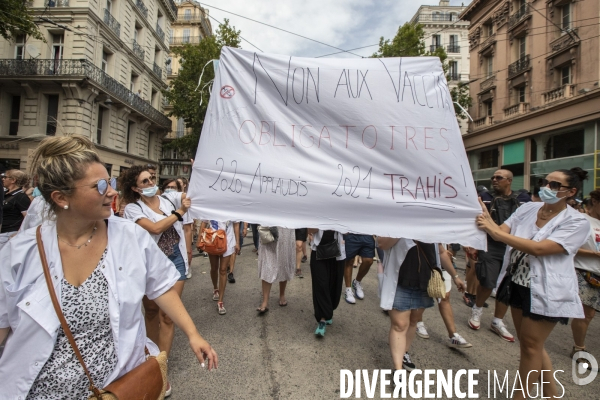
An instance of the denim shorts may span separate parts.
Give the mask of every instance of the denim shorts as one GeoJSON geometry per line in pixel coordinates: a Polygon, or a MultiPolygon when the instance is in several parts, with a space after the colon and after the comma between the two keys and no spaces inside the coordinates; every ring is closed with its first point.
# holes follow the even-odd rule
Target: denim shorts
{"type": "Polygon", "coordinates": [[[364,258],[373,258],[375,254],[375,243],[374,239],[372,235],[351,234],[347,234],[342,237],[344,237],[345,245],[346,259],[353,259],[357,254],[364,258]]]}
{"type": "Polygon", "coordinates": [[[173,248],[173,253],[168,257],[174,264],[177,270],[180,274],[178,281],[183,281],[187,279],[186,274],[185,262],[179,248],[179,244],[175,244],[173,248]]]}
{"type": "Polygon", "coordinates": [[[426,291],[423,291],[417,288],[408,288],[397,286],[393,304],[393,309],[399,311],[405,311],[409,310],[433,307],[434,303],[433,298],[429,297],[426,291]]]}

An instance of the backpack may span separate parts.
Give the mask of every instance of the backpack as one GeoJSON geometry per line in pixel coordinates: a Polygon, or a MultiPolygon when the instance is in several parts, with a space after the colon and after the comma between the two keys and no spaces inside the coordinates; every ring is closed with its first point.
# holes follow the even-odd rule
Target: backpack
{"type": "Polygon", "coordinates": [[[498,226],[502,225],[516,210],[520,206],[520,202],[517,198],[519,193],[514,190],[508,198],[500,196],[494,196],[489,208],[490,215],[494,221],[498,226]]]}

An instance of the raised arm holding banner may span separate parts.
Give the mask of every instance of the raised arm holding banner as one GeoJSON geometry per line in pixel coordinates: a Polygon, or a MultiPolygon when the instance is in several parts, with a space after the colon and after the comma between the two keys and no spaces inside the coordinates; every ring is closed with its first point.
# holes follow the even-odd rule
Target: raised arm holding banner
{"type": "Polygon", "coordinates": [[[430,242],[454,242],[480,249],[486,248],[485,234],[475,227],[475,218],[481,211],[450,95],[440,61],[437,57],[347,59],[313,59],[258,53],[230,48],[223,48],[194,165],[188,194],[192,199],[191,215],[197,219],[240,220],[290,228],[310,227],[393,237],[404,237],[430,242]]]}

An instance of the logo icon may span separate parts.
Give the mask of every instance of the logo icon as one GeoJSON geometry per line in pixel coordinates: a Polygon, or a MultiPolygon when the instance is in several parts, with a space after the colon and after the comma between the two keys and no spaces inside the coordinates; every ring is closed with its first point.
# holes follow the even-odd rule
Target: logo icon
{"type": "Polygon", "coordinates": [[[578,351],[573,355],[572,360],[572,375],[574,383],[578,385],[582,386],[586,385],[590,383],[595,379],[598,374],[598,363],[595,357],[589,353],[582,351],[578,351]],[[589,372],[587,376],[584,375],[589,372]]]}
{"type": "Polygon", "coordinates": [[[220,96],[225,99],[229,99],[233,97],[235,94],[235,89],[227,84],[220,89],[220,96]]]}

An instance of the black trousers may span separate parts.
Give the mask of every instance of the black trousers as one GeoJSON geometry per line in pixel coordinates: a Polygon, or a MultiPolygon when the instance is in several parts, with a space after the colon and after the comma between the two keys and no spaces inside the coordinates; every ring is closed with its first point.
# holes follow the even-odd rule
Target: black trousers
{"type": "Polygon", "coordinates": [[[333,311],[338,307],[341,297],[345,260],[338,261],[334,258],[325,260],[316,260],[316,251],[311,251],[311,257],[310,264],[312,283],[314,314],[318,323],[321,319],[330,320],[333,316],[333,311]]]}

